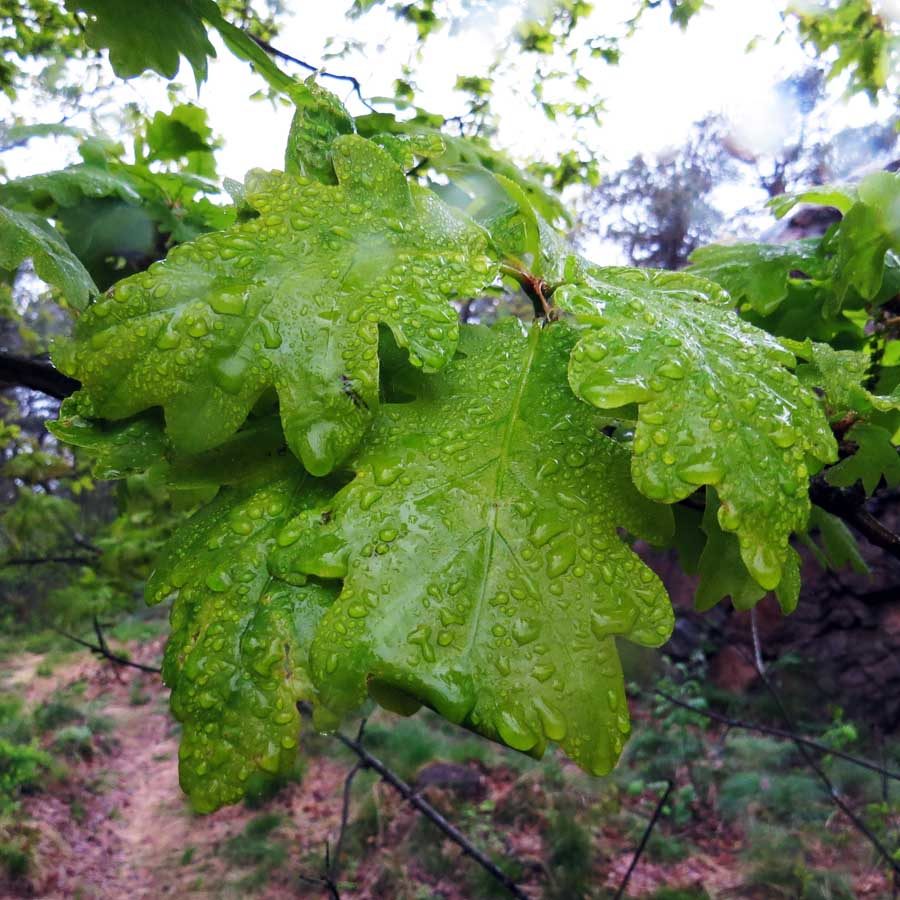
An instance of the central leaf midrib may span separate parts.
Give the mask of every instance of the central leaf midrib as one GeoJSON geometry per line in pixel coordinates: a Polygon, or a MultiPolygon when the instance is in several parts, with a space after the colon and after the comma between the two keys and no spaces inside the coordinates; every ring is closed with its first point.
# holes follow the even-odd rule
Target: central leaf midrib
{"type": "Polygon", "coordinates": [[[521,365],[519,382],[509,412],[498,459],[493,489],[490,495],[488,516],[485,528],[487,535],[487,545],[481,577],[481,586],[475,609],[475,615],[463,655],[469,657],[478,634],[483,610],[497,531],[496,523],[498,508],[498,500],[502,493],[508,458],[513,440],[513,434],[522,400],[537,350],[542,327],[538,325],[533,325],[529,334],[527,351],[521,365]]]}

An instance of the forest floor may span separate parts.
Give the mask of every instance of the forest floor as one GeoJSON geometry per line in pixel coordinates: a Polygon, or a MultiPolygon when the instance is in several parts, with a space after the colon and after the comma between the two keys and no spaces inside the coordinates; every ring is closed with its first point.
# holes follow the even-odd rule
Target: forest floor
{"type": "MultiPolygon", "coordinates": [[[[609,779],[590,779],[555,754],[539,763],[485,742],[422,713],[408,720],[377,712],[366,725],[365,746],[408,780],[517,879],[529,898],[612,897],[669,779],[675,783],[664,812],[629,883],[628,896],[680,900],[695,898],[890,898],[892,888],[867,843],[835,809],[790,742],[699,725],[695,716],[636,704],[634,736],[623,763],[609,779]]],[[[320,883],[326,845],[333,849],[340,825],[344,780],[356,759],[333,738],[309,735],[303,772],[272,796],[203,816],[192,815],[177,784],[178,727],[167,711],[167,693],[156,676],[118,667],[80,652],[18,653],[0,661],[1,738],[44,748],[53,760],[40,777],[30,780],[0,819],[0,858],[8,870],[0,885],[1,897],[91,898],[222,897],[330,897],[320,883]]],[[[464,899],[507,895],[372,772],[362,772],[355,780],[338,884],[341,898],[464,899]]],[[[878,775],[826,757],[829,775],[886,843],[897,848],[900,810],[878,775]]],[[[134,659],[156,665],[162,655],[159,637],[126,646],[134,659]]],[[[898,768],[900,749],[888,744],[889,763],[898,768]]],[[[863,744],[848,751],[867,755],[863,744]]]]}

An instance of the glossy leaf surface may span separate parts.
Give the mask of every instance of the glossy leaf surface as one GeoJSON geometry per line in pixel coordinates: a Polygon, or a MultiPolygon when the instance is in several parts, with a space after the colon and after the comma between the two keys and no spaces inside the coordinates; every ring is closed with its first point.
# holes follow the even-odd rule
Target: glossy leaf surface
{"type": "Polygon", "coordinates": [[[809,467],[834,459],[836,445],[814,394],[802,386],[786,367],[794,364],[794,357],[766,333],[741,321],[730,309],[730,298],[710,283],[681,274],[621,269],[592,269],[581,286],[566,288],[558,302],[589,328],[572,355],[568,376],[577,395],[603,410],[638,404],[632,471],[637,487],[652,499],[670,503],[686,497],[702,485],[715,485],[721,499],[718,520],[723,530],[737,533],[745,566],[762,587],[773,590],[779,583],[789,556],[788,539],[792,532],[804,529],[809,509],[807,490],[809,467]]]}
{"type": "Polygon", "coordinates": [[[44,221],[30,214],[0,207],[0,270],[15,271],[24,261],[31,259],[38,276],[59,289],[73,309],[83,309],[96,292],[96,288],[89,274],[67,244],[51,226],[44,221]]]}
{"type": "Polygon", "coordinates": [[[588,772],[605,773],[613,767],[630,727],[615,637],[657,647],[669,637],[674,618],[661,582],[617,536],[617,526],[659,542],[671,534],[671,511],[641,498],[629,480],[627,450],[599,432],[597,414],[570,394],[564,368],[575,337],[569,326],[534,327],[526,338],[515,320],[493,329],[465,328],[460,355],[439,375],[418,378],[416,401],[384,405],[352,466],[357,477],[330,502],[299,517],[281,532],[272,566],[285,578],[306,574],[345,579],[340,597],[322,620],[311,653],[313,676],[325,705],[338,714],[356,708],[371,692],[426,703],[447,718],[519,750],[540,756],[551,739],[588,772]]]}
{"type": "Polygon", "coordinates": [[[340,185],[326,185],[298,176],[259,172],[249,175],[245,200],[259,216],[173,249],[166,260],[122,282],[92,305],[76,326],[75,344],[57,353],[58,363],[83,381],[99,414],[116,420],[157,404],[164,407],[170,439],[181,452],[199,452],[221,443],[238,428],[262,393],[271,386],[277,391],[287,444],[313,474],[326,474],[353,449],[378,406],[378,324],[387,324],[414,364],[434,372],[454,354],[459,326],[449,299],[477,291],[494,278],[483,231],[444,205],[431,193],[408,182],[384,150],[357,136],[343,136],[335,140],[332,157],[340,185]]]}
{"type": "Polygon", "coordinates": [[[282,477],[227,490],[186,523],[163,551],[161,563],[146,586],[150,604],[172,599],[172,629],[164,657],[163,677],[172,690],[171,709],[183,727],[179,756],[181,785],[198,811],[208,812],[241,799],[253,782],[288,775],[295,764],[300,723],[296,704],[300,699],[311,700],[316,696],[308,676],[308,648],[317,623],[337,592],[320,584],[290,585],[270,576],[265,560],[280,528],[296,510],[321,501],[328,492],[303,473],[282,473],[282,477]]]}

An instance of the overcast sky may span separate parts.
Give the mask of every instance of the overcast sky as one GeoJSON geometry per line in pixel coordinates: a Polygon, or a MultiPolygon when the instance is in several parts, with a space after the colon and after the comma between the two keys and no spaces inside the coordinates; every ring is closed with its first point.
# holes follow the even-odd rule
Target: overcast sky
{"type": "MultiPolygon", "coordinates": [[[[622,60],[618,67],[595,61],[589,71],[596,92],[608,104],[602,128],[587,135],[591,151],[612,170],[638,152],[651,153],[682,142],[692,123],[711,111],[728,115],[743,143],[752,150],[772,149],[796,128],[792,111],[779,104],[772,86],[787,75],[802,69],[811,59],[790,35],[781,40],[785,0],[714,0],[683,32],[669,23],[665,5],[645,15],[635,36],[622,43],[622,60]],[[747,53],[747,44],[755,37],[755,49],[747,53]]],[[[367,48],[328,63],[336,71],[355,74],[368,97],[390,94],[403,62],[415,62],[415,28],[399,21],[386,9],[376,9],[357,22],[345,19],[346,2],[286,2],[293,14],[286,19],[276,44],[287,52],[314,63],[326,59],[327,46],[361,39],[367,48]]],[[[185,64],[179,74],[188,85],[187,95],[207,108],[214,131],[225,139],[220,158],[220,174],[240,179],[250,167],[280,168],[291,111],[248,98],[262,83],[221,47],[198,94],[185,64]]],[[[425,59],[418,68],[419,103],[446,115],[462,111],[463,98],[452,90],[457,74],[481,74],[529,5],[543,0],[499,0],[493,4],[475,3],[475,11],[429,39],[425,59]]],[[[548,155],[572,145],[572,133],[548,123],[528,93],[535,57],[521,53],[506,63],[508,70],[497,83],[495,105],[502,115],[499,141],[521,160],[548,155]]],[[[34,141],[27,149],[4,155],[10,176],[55,168],[77,159],[71,141],[34,141]]],[[[579,30],[579,36],[621,34],[635,0],[603,0],[579,30]]],[[[834,130],[875,120],[879,114],[863,96],[846,103],[837,84],[827,105],[829,121],[834,130]]],[[[169,108],[164,88],[157,78],[134,79],[116,94],[122,103],[137,100],[149,109],[169,108]]],[[[32,120],[54,120],[54,109],[36,107],[25,94],[14,110],[32,120]]],[[[344,83],[327,80],[323,83],[343,97],[356,113],[362,110],[344,83]]],[[[883,0],[884,10],[900,20],[900,0],[883,0]]]]}

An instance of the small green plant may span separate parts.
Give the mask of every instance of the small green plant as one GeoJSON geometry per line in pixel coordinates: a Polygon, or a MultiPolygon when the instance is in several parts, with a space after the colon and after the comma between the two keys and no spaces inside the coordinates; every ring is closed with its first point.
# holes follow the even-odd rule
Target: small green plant
{"type": "Polygon", "coordinates": [[[571,803],[561,800],[549,819],[545,836],[549,882],[545,895],[548,900],[573,900],[587,895],[591,882],[592,870],[595,857],[591,843],[591,833],[577,819],[575,806],[571,803]]]}
{"type": "Polygon", "coordinates": [[[87,725],[67,725],[57,731],[50,745],[54,752],[66,757],[86,759],[92,758],[95,752],[94,735],[92,731],[87,725]]]}
{"type": "Polygon", "coordinates": [[[854,894],[841,873],[833,870],[824,871],[809,867],[805,858],[803,843],[795,831],[778,827],[760,826],[751,829],[748,834],[748,848],[743,857],[750,867],[744,886],[763,890],[767,898],[790,900],[854,900],[854,894]]]}
{"type": "MultiPolygon", "coordinates": [[[[229,839],[224,845],[222,853],[228,861],[241,868],[253,869],[250,873],[241,880],[240,884],[244,889],[253,890],[260,888],[267,882],[271,874],[287,861],[288,851],[285,842],[274,834],[283,821],[282,816],[274,813],[265,813],[251,820],[245,827],[243,832],[229,839]]],[[[182,857],[182,864],[187,864],[182,857]]]]}
{"type": "Polygon", "coordinates": [[[49,774],[55,773],[57,769],[50,755],[32,744],[15,744],[0,738],[0,812],[8,812],[16,808],[20,796],[39,789],[49,774]]]}

